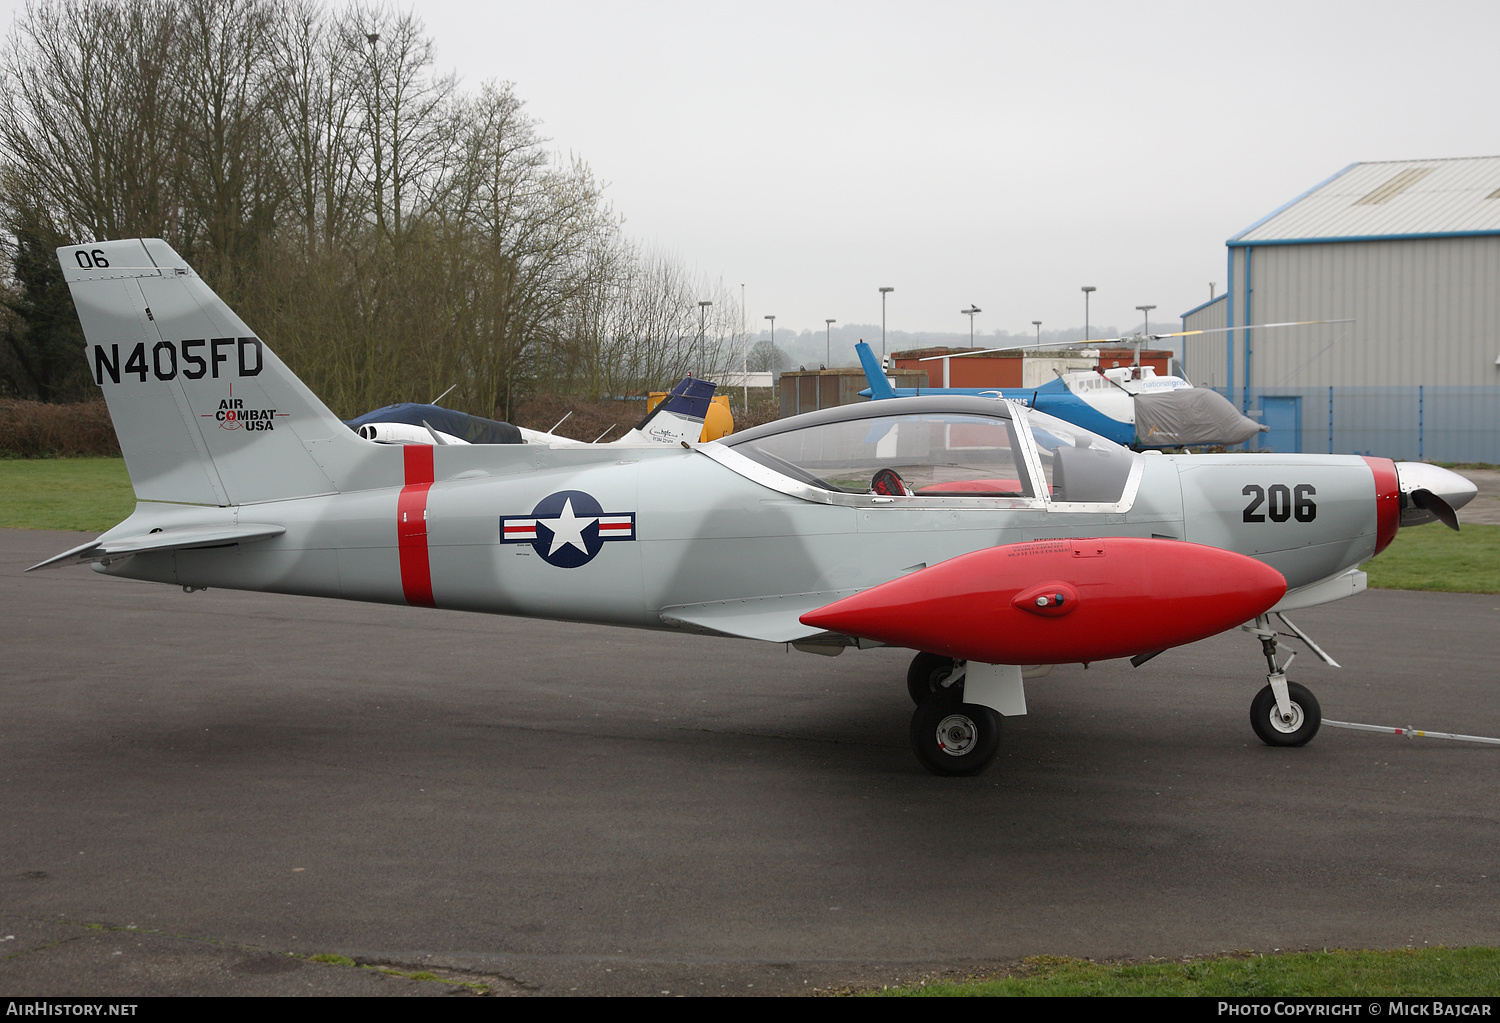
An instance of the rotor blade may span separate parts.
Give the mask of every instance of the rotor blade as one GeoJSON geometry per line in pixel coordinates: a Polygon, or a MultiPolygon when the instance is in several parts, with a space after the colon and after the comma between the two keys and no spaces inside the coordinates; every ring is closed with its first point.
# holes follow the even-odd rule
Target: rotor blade
{"type": "Polygon", "coordinates": [[[957,358],[990,354],[998,352],[1017,351],[1033,349],[1058,349],[1099,344],[1120,342],[1128,339],[1120,338],[1111,338],[1085,341],[1055,342],[1021,345],[1013,345],[981,350],[954,353],[946,355],[924,357],[916,361],[935,361],[947,358],[957,358]]]}
{"type": "Polygon", "coordinates": [[[1429,490],[1425,489],[1418,489],[1410,492],[1408,496],[1413,504],[1417,507],[1430,512],[1440,521],[1455,531],[1459,531],[1459,522],[1455,511],[1445,499],[1429,490]]]}
{"type": "Polygon", "coordinates": [[[1219,328],[1212,328],[1163,334],[1146,335],[1146,340],[1151,340],[1214,333],[1219,333],[1240,330],[1259,329],[1308,325],[1355,322],[1354,318],[1280,322],[1219,328]]]}
{"type": "Polygon", "coordinates": [[[1079,341],[1016,345],[938,356],[925,357],[917,361],[933,361],[949,358],[957,358],[990,354],[998,352],[1026,350],[1039,348],[1058,349],[1080,346],[1114,344],[1141,341],[1153,341],[1171,338],[1243,330],[1355,322],[1353,318],[1303,321],[1293,321],[1196,330],[1083,340],[1079,341]]]}

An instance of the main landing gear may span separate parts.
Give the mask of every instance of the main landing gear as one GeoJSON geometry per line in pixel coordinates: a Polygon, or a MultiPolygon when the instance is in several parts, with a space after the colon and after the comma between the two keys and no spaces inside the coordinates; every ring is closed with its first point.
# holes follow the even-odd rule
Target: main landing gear
{"type": "Polygon", "coordinates": [[[964,703],[961,687],[933,693],[916,708],[911,721],[910,736],[913,751],[924,766],[935,774],[956,776],[977,774],[987,768],[999,751],[1001,716],[989,707],[964,703]]]}
{"type": "MultiPolygon", "coordinates": [[[[1266,745],[1289,747],[1305,745],[1315,736],[1321,724],[1321,708],[1312,693],[1301,685],[1287,680],[1286,672],[1297,654],[1292,654],[1283,665],[1277,666],[1278,633],[1271,625],[1269,615],[1262,615],[1242,629],[1259,637],[1268,666],[1267,684],[1252,701],[1250,713],[1252,729],[1266,745]]],[[[1289,632],[1304,642],[1317,657],[1334,667],[1340,666],[1289,620],[1278,612],[1277,617],[1289,632]]]]}
{"type": "Polygon", "coordinates": [[[1022,668],[1013,666],[979,664],[922,651],[913,658],[908,671],[908,690],[916,706],[911,720],[910,737],[913,752],[925,767],[937,775],[960,776],[979,774],[995,759],[999,749],[1002,715],[1025,714],[1022,668]]]}

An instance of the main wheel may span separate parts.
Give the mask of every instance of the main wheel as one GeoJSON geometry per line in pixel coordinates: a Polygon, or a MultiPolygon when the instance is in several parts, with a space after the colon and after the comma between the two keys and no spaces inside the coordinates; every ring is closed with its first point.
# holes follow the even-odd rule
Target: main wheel
{"type": "Polygon", "coordinates": [[[1001,716],[989,707],[963,703],[961,693],[942,692],[934,694],[917,706],[912,717],[910,735],[913,751],[926,768],[938,775],[972,775],[983,771],[994,759],[999,749],[1001,716]]]}
{"type": "Polygon", "coordinates": [[[919,652],[910,663],[907,677],[908,691],[914,704],[921,705],[933,694],[945,691],[945,683],[953,673],[955,666],[954,658],[928,652],[919,652]]]}
{"type": "Polygon", "coordinates": [[[1268,683],[1253,700],[1250,713],[1252,727],[1259,738],[1267,745],[1289,747],[1304,745],[1314,737],[1321,725],[1321,708],[1312,693],[1300,684],[1287,682],[1291,713],[1289,719],[1284,720],[1278,710],[1274,693],[1268,683]]]}

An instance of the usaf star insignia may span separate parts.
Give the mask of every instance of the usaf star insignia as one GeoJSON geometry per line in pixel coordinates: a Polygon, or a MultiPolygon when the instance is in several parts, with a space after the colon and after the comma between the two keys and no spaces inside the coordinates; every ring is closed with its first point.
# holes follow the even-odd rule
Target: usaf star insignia
{"type": "Polygon", "coordinates": [[[550,495],[538,503],[529,517],[500,517],[500,543],[505,544],[528,543],[547,563],[560,568],[576,568],[585,565],[596,557],[606,542],[635,540],[635,516],[634,512],[606,513],[596,499],[582,491],[562,491],[550,495]]]}

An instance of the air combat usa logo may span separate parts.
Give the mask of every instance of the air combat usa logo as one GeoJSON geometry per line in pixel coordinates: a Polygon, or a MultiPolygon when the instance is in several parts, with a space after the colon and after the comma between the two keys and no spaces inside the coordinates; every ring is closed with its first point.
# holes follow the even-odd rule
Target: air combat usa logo
{"type": "Polygon", "coordinates": [[[587,493],[569,490],[551,494],[538,503],[529,517],[500,517],[500,543],[505,544],[529,544],[548,564],[563,568],[578,568],[597,557],[605,542],[635,540],[635,516],[633,512],[605,513],[601,505],[587,493]]]}

